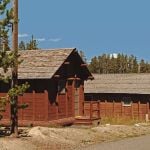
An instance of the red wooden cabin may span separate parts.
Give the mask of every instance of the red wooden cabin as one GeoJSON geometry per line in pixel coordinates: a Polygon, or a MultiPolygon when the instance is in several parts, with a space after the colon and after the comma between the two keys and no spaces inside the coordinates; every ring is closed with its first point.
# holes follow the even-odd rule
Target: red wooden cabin
{"type": "Polygon", "coordinates": [[[86,82],[85,85],[85,94],[84,111],[84,115],[88,114],[90,109],[92,109],[93,113],[92,115],[97,115],[98,112],[101,117],[101,118],[110,117],[110,118],[114,117],[130,119],[143,120],[150,118],[150,74],[93,74],[94,80],[86,82]]]}
{"type": "MultiPolygon", "coordinates": [[[[72,122],[75,116],[82,115],[83,113],[84,89],[84,80],[89,80],[92,76],[87,67],[81,58],[76,49],[55,49],[51,50],[28,50],[19,52],[21,56],[20,58],[24,60],[20,65],[18,71],[19,83],[29,82],[30,87],[24,95],[19,97],[19,103],[26,103],[30,106],[23,110],[19,110],[19,124],[30,125],[30,124],[37,125],[49,125],[50,123],[59,122],[63,123],[66,122],[72,122]]],[[[10,85],[0,82],[0,97],[6,94],[10,85]]],[[[7,111],[3,114],[3,118],[0,122],[3,123],[8,123],[10,116],[10,110],[8,105],[7,107],[7,111]]]]}

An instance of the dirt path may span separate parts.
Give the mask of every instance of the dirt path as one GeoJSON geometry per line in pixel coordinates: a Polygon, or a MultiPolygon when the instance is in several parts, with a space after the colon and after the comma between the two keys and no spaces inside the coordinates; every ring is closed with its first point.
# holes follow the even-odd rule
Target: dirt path
{"type": "Polygon", "coordinates": [[[145,135],[147,136],[143,136],[134,138],[126,139],[114,142],[107,143],[97,144],[92,146],[88,146],[88,147],[83,149],[82,147],[82,150],[150,150],[150,135],[145,135]]]}

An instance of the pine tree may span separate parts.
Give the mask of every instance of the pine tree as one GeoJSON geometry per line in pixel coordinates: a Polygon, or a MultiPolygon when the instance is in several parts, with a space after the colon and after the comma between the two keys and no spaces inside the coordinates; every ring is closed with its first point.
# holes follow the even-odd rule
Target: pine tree
{"type": "Polygon", "coordinates": [[[91,59],[91,63],[89,64],[89,68],[92,73],[106,74],[109,73],[150,73],[150,65],[149,63],[142,60],[138,63],[137,58],[133,55],[126,55],[118,53],[117,58],[114,58],[112,54],[112,56],[108,54],[103,54],[100,56],[96,57],[96,56],[91,59]]]}
{"type": "Polygon", "coordinates": [[[132,72],[134,73],[138,73],[138,64],[137,59],[138,58],[134,57],[133,62],[133,68],[132,72]]]}
{"type": "Polygon", "coordinates": [[[117,73],[117,58],[114,58],[113,54],[112,57],[111,57],[109,62],[110,68],[109,73],[117,73]]]}
{"type": "Polygon", "coordinates": [[[4,111],[5,110],[5,106],[9,101],[11,108],[11,133],[15,133],[16,138],[18,135],[18,109],[27,107],[27,104],[18,106],[18,96],[23,94],[29,86],[27,83],[20,85],[18,85],[18,78],[17,74],[18,64],[20,63],[18,60],[19,55],[18,54],[18,18],[17,14],[18,8],[18,0],[14,0],[14,7],[9,9],[8,11],[7,6],[10,2],[10,0],[1,0],[0,3],[0,14],[2,17],[3,18],[0,23],[0,35],[1,41],[4,41],[0,44],[2,45],[2,49],[0,51],[0,68],[2,68],[4,73],[1,73],[0,75],[0,79],[4,81],[7,81],[11,80],[11,89],[9,89],[7,94],[5,97],[1,97],[0,102],[0,111],[4,111]],[[13,46],[12,51],[8,52],[9,45],[8,38],[8,34],[10,30],[10,25],[11,25],[13,33],[13,39],[12,44],[13,46]],[[6,76],[6,74],[9,69],[13,70],[12,71],[12,75],[10,77],[6,76]],[[12,25],[13,23],[13,27],[12,25]]]}
{"type": "MultiPolygon", "coordinates": [[[[11,25],[11,21],[13,17],[12,14],[12,9],[8,10],[6,10],[7,6],[10,2],[9,0],[4,0],[0,1],[0,14],[1,16],[5,16],[5,18],[3,18],[0,22],[0,42],[1,40],[0,45],[0,66],[3,70],[3,71],[5,74],[8,70],[8,68],[12,62],[12,53],[7,54],[7,50],[9,50],[8,41],[8,37],[9,27],[7,26],[11,25]]],[[[5,109],[5,107],[7,100],[5,97],[1,97],[0,100],[0,112],[3,112],[5,109]]],[[[6,80],[6,76],[4,74],[0,73],[0,80],[6,80]]],[[[0,118],[2,118],[2,116],[0,113],[0,118]]]]}
{"type": "Polygon", "coordinates": [[[25,42],[23,41],[22,40],[19,44],[19,50],[26,50],[25,42]]]}
{"type": "Polygon", "coordinates": [[[89,66],[88,66],[90,71],[93,73],[98,73],[98,68],[99,70],[98,64],[98,60],[96,56],[95,57],[91,59],[91,62],[89,66]]]}
{"type": "Polygon", "coordinates": [[[144,60],[143,58],[140,62],[140,73],[145,73],[146,71],[146,65],[144,60]]]}
{"type": "Polygon", "coordinates": [[[30,43],[26,43],[26,49],[29,50],[37,50],[38,49],[38,45],[37,40],[34,39],[33,34],[32,37],[30,41],[28,42],[30,43]]]}
{"type": "Polygon", "coordinates": [[[37,40],[34,39],[33,34],[32,37],[30,41],[28,42],[21,41],[19,44],[19,50],[38,50],[39,49],[38,46],[37,40]]]}
{"type": "Polygon", "coordinates": [[[103,65],[102,56],[98,56],[98,66],[97,64],[98,68],[98,72],[100,75],[103,71],[103,65]]]}

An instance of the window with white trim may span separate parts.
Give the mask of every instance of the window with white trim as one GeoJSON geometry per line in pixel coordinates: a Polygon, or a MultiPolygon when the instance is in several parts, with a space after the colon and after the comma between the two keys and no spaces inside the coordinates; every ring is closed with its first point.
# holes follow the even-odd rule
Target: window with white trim
{"type": "Polygon", "coordinates": [[[122,102],[123,106],[131,106],[132,104],[132,102],[131,97],[123,97],[123,98],[122,102]]]}

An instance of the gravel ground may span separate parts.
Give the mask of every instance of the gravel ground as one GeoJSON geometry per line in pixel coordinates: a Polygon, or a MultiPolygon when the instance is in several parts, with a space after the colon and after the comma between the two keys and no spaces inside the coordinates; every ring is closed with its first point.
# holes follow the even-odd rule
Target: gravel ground
{"type": "MultiPolygon", "coordinates": [[[[148,124],[138,124],[136,125],[106,125],[102,125],[95,127],[76,126],[55,128],[41,127],[26,128],[20,129],[21,133],[20,138],[7,137],[0,137],[0,150],[73,150],[78,149],[76,150],[82,149],[87,146],[92,150],[95,148],[99,150],[103,145],[102,150],[104,150],[105,146],[109,145],[109,150],[111,150],[110,148],[114,146],[118,147],[117,145],[110,141],[115,141],[131,137],[135,137],[150,134],[150,125],[148,124]],[[98,143],[102,143],[102,144],[94,146],[90,146],[98,143]],[[107,145],[103,144],[104,143],[106,143],[107,141],[107,145]]],[[[128,141],[124,144],[124,146],[129,146],[128,141]]],[[[135,149],[138,150],[148,150],[147,149],[140,149],[135,149]]],[[[139,144],[138,148],[141,148],[139,147],[143,144],[139,144]]],[[[130,148],[126,148],[128,149],[135,150],[131,148],[130,148]]],[[[114,150],[118,150],[115,147],[114,150]]],[[[121,142],[121,147],[123,144],[121,142]]],[[[125,150],[123,149],[118,149],[121,150],[125,150]]],[[[132,142],[131,145],[132,146],[132,142]]]]}
{"type": "Polygon", "coordinates": [[[114,142],[107,143],[97,144],[92,146],[88,146],[88,148],[84,148],[84,149],[82,147],[82,150],[146,150],[150,150],[150,135],[145,135],[147,136],[143,136],[134,138],[126,139],[114,142]]]}

